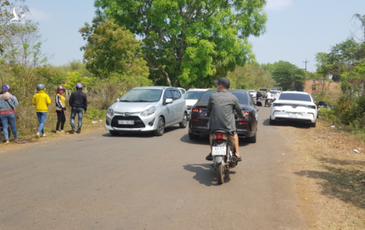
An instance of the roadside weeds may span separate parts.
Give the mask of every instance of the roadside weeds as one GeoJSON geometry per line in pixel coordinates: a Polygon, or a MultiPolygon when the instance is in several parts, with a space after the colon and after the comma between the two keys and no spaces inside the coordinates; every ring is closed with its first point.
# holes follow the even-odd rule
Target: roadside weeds
{"type": "Polygon", "coordinates": [[[365,143],[359,141],[355,135],[342,132],[336,129],[330,128],[331,124],[325,121],[317,119],[317,128],[306,128],[287,126],[278,127],[285,131],[288,135],[292,142],[292,147],[298,159],[296,163],[292,166],[296,192],[300,201],[298,207],[305,217],[307,221],[308,229],[365,229],[365,143]],[[355,148],[359,153],[354,152],[355,148]]]}

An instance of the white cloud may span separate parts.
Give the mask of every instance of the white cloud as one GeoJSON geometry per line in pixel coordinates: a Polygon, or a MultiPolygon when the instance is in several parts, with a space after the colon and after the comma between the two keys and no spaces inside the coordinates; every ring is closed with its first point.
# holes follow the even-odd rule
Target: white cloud
{"type": "Polygon", "coordinates": [[[50,16],[48,14],[44,12],[33,8],[29,8],[30,14],[28,13],[26,16],[27,19],[37,20],[41,20],[46,19],[50,16]]]}
{"type": "Polygon", "coordinates": [[[267,2],[266,9],[269,10],[281,10],[293,4],[293,0],[268,0],[267,2]]]}

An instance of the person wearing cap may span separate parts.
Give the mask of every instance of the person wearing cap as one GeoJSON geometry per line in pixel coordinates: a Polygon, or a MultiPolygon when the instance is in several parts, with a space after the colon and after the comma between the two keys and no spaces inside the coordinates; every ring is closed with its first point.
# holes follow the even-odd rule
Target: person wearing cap
{"type": "Polygon", "coordinates": [[[80,133],[81,132],[83,113],[84,110],[86,114],[87,108],[87,98],[86,94],[82,92],[83,85],[81,83],[77,83],[76,86],[76,91],[71,93],[71,95],[69,99],[69,104],[72,109],[71,110],[70,125],[71,123],[72,132],[76,131],[75,130],[75,117],[77,113],[78,115],[78,128],[76,132],[76,133],[80,133]]]}
{"type": "Polygon", "coordinates": [[[38,131],[36,135],[39,139],[41,132],[43,137],[47,136],[46,135],[44,131],[44,126],[45,124],[48,111],[48,107],[51,103],[51,99],[50,98],[45,92],[46,88],[43,84],[38,84],[36,88],[37,88],[38,92],[33,96],[32,104],[36,106],[36,111],[37,117],[39,122],[38,131]]]}
{"type": "Polygon", "coordinates": [[[0,118],[2,123],[5,142],[5,143],[9,143],[9,138],[8,125],[10,125],[12,133],[13,133],[15,140],[15,142],[18,142],[17,130],[15,124],[15,107],[18,106],[18,102],[16,97],[10,93],[10,87],[7,85],[3,85],[0,94],[0,118]]]}
{"type": "MultiPolygon", "coordinates": [[[[238,161],[242,160],[239,150],[239,140],[236,129],[234,110],[236,111],[240,118],[246,117],[243,113],[242,109],[236,96],[229,93],[228,90],[230,86],[230,82],[228,78],[223,77],[213,83],[217,83],[217,93],[214,93],[210,96],[207,107],[207,112],[206,116],[209,117],[209,124],[210,131],[219,130],[217,129],[225,130],[229,132],[233,135],[234,139],[234,145],[238,161]]],[[[213,160],[211,151],[205,159],[210,161],[213,160]]],[[[210,150],[212,150],[212,143],[210,139],[210,150]]]]}

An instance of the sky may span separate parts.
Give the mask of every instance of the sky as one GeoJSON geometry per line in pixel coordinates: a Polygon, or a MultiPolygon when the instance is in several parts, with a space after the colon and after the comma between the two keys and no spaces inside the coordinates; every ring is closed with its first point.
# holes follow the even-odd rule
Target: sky
{"type": "MultiPolygon", "coordinates": [[[[359,36],[360,30],[360,24],[352,18],[355,13],[365,15],[365,0],[268,0],[265,11],[268,17],[265,33],[259,37],[250,37],[249,40],[252,44],[256,59],[260,63],[274,63],[281,60],[290,62],[300,68],[305,68],[305,63],[307,59],[307,71],[316,72],[315,55],[320,52],[329,52],[331,47],[344,41],[354,33],[359,36]]],[[[87,21],[90,25],[95,13],[94,0],[64,0],[60,1],[40,0],[26,0],[25,4],[29,7],[31,15],[26,15],[26,18],[39,22],[40,30],[45,41],[42,48],[43,52],[54,57],[50,60],[51,64],[57,66],[66,64],[74,60],[82,60],[83,53],[79,48],[86,44],[78,31],[87,21]]]]}

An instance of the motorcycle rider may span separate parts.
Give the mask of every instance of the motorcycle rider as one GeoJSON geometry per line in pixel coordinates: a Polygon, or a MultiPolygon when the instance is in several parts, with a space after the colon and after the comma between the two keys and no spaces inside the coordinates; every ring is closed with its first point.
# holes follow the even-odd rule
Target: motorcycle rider
{"type": "Polygon", "coordinates": [[[269,106],[269,101],[267,100],[272,100],[272,96],[269,90],[267,90],[266,94],[265,107],[268,106],[269,106]]]}
{"type": "Polygon", "coordinates": [[[259,102],[261,102],[262,96],[262,92],[261,94],[260,90],[257,91],[256,100],[257,100],[256,103],[259,102]]]}
{"type": "MultiPolygon", "coordinates": [[[[208,102],[207,111],[206,117],[209,117],[209,121],[208,123],[210,131],[219,130],[225,130],[229,132],[233,135],[234,139],[234,145],[236,152],[237,160],[241,161],[242,159],[239,152],[239,139],[236,131],[235,116],[234,111],[235,109],[240,118],[244,118],[245,116],[243,113],[237,97],[228,92],[230,85],[230,81],[225,77],[223,77],[213,83],[217,83],[217,93],[213,93],[210,97],[208,102]]],[[[205,159],[209,161],[213,160],[211,151],[205,159]]],[[[210,149],[212,152],[212,141],[210,137],[210,149]]]]}

